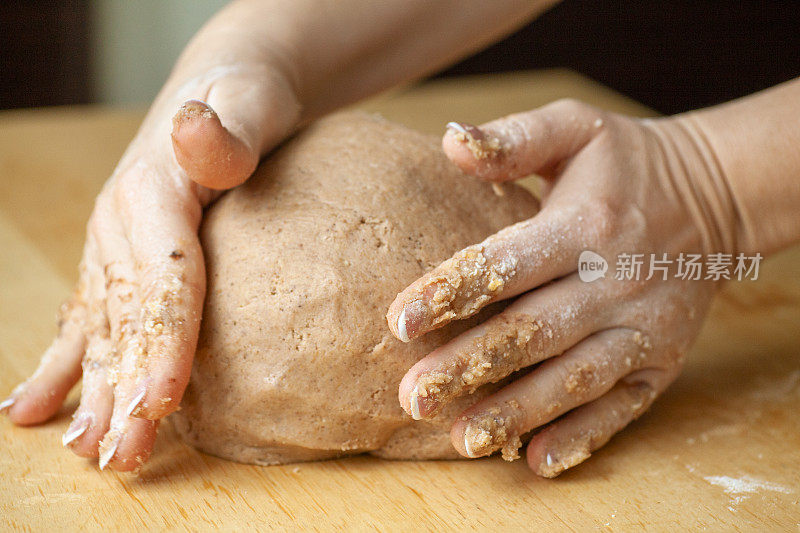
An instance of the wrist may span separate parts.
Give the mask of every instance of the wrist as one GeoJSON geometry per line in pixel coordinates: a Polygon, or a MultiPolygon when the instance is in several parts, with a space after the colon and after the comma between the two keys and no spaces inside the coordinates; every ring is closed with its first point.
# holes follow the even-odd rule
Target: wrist
{"type": "Polygon", "coordinates": [[[734,254],[740,251],[739,237],[741,233],[740,224],[735,201],[727,185],[727,178],[704,134],[689,115],[642,121],[643,125],[657,137],[659,171],[665,181],[665,190],[672,191],[673,199],[679,203],[694,231],[695,238],[690,240],[696,244],[685,243],[707,254],[718,253],[734,254]]]}
{"type": "Polygon", "coordinates": [[[719,196],[727,197],[732,213],[733,242],[739,252],[771,254],[800,240],[800,217],[797,210],[800,202],[800,129],[797,125],[797,117],[800,113],[800,79],[774,88],[731,103],[678,116],[671,119],[680,124],[705,147],[707,166],[715,169],[719,176],[719,196]]]}

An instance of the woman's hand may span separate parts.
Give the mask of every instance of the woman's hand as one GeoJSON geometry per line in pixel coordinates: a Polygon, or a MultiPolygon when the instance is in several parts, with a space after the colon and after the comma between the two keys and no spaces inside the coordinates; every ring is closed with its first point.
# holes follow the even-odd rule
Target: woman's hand
{"type": "Polygon", "coordinates": [[[214,191],[241,183],[254,171],[260,155],[294,129],[300,109],[286,77],[268,61],[224,63],[206,55],[199,70],[194,62],[176,77],[185,81],[168,84],[154,105],[142,127],[98,197],[88,225],[78,285],[68,303],[61,310],[59,332],[33,376],[17,388],[3,404],[13,422],[23,425],[40,423],[53,416],[74,384],[83,376],[81,402],[62,442],[80,456],[99,457],[101,469],[107,464],[117,470],[134,470],[146,461],[152,448],[159,420],[177,409],[188,381],[197,340],[205,289],[204,259],[197,234],[203,208],[218,194],[214,191]]]}
{"type": "Polygon", "coordinates": [[[575,101],[560,101],[537,110],[508,117],[477,127],[451,123],[442,142],[449,159],[468,173],[496,183],[536,173],[546,178],[547,188],[540,213],[458,253],[399,294],[388,311],[389,326],[397,337],[406,342],[453,320],[465,318],[491,302],[517,297],[504,311],[432,352],[410,369],[402,381],[399,394],[402,407],[416,419],[431,417],[453,398],[470,393],[481,385],[512,377],[507,385],[463,412],[451,428],[452,445],[465,457],[481,457],[502,449],[504,457],[515,458],[523,436],[535,430],[526,452],[529,465],[537,474],[552,477],[582,461],[643,412],[680,372],[687,349],[697,334],[715,287],[713,280],[683,280],[677,270],[680,254],[735,253],[735,211],[724,186],[724,178],[700,132],[684,119],[641,121],[604,112],[575,101]],[[577,273],[580,254],[588,250],[600,255],[611,265],[604,278],[583,282],[577,273]],[[614,265],[625,262],[624,253],[644,262],[639,275],[632,271],[617,272],[614,265]],[[655,259],[673,261],[668,271],[650,270],[651,253],[655,259]]]}

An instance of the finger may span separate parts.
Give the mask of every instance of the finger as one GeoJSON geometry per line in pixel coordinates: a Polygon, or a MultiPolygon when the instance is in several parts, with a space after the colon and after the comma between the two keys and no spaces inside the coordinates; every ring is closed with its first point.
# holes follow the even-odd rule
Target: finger
{"type": "Polygon", "coordinates": [[[452,321],[470,317],[490,303],[515,296],[575,271],[581,251],[595,247],[604,229],[593,225],[594,215],[578,216],[569,209],[547,207],[534,217],[504,229],[476,245],[465,248],[417,280],[399,294],[391,304],[387,313],[387,321],[390,329],[397,338],[406,342],[452,321]]]}
{"type": "MultiPolygon", "coordinates": [[[[158,420],[177,409],[189,379],[198,335],[206,281],[203,255],[197,235],[201,214],[198,203],[175,193],[159,195],[158,204],[151,204],[146,197],[133,202],[122,202],[123,220],[134,221],[127,225],[126,232],[135,264],[142,304],[141,323],[147,359],[143,362],[147,378],[129,386],[136,389],[129,412],[134,416],[158,420]]],[[[128,375],[122,375],[120,379],[128,379],[128,375]]]]}
{"type": "Polygon", "coordinates": [[[98,447],[101,440],[108,431],[114,403],[113,389],[109,381],[108,369],[113,362],[111,351],[113,347],[108,337],[102,338],[98,336],[91,339],[88,344],[86,357],[83,363],[83,372],[81,401],[79,407],[74,414],[72,422],[62,437],[62,445],[68,447],[76,454],[83,457],[98,457],[98,447]]]}
{"type": "Polygon", "coordinates": [[[99,465],[101,470],[108,466],[117,471],[133,471],[138,469],[149,459],[157,433],[158,421],[130,417],[127,408],[133,397],[133,391],[117,386],[114,391],[115,396],[114,407],[109,430],[99,444],[99,465]]]}
{"type": "MultiPolygon", "coordinates": [[[[92,226],[92,231],[98,243],[98,248],[103,270],[105,305],[115,362],[105,368],[110,382],[115,389],[121,387],[127,390],[138,390],[131,395],[131,400],[140,392],[146,388],[149,377],[147,366],[146,343],[142,323],[141,293],[128,240],[118,219],[119,213],[113,212],[110,201],[103,199],[95,208],[99,215],[96,222],[92,226]]],[[[126,411],[136,407],[135,403],[125,406],[126,411]]],[[[121,397],[115,392],[115,404],[121,397]]]]}
{"type": "Polygon", "coordinates": [[[189,100],[182,106],[173,119],[172,142],[177,161],[195,183],[214,189],[226,189],[244,182],[256,168],[259,158],[290,132],[299,117],[300,109],[290,85],[273,71],[260,68],[228,72],[213,83],[203,100],[189,100]]]}
{"type": "Polygon", "coordinates": [[[547,427],[531,439],[527,449],[527,460],[531,469],[540,476],[552,478],[587,459],[592,452],[606,444],[613,436],[646,411],[657,397],[675,377],[667,371],[648,371],[636,373],[623,380],[604,396],[575,410],[547,427]],[[643,376],[643,372],[649,373],[650,377],[643,376]]]}
{"type": "Polygon", "coordinates": [[[105,258],[111,261],[106,269],[106,288],[108,314],[110,319],[112,338],[115,342],[116,360],[112,366],[107,367],[113,387],[113,409],[108,431],[98,445],[100,469],[110,464],[112,469],[122,471],[136,470],[149,458],[155,438],[158,422],[130,417],[133,409],[140,404],[143,388],[147,386],[150,376],[147,370],[146,347],[138,314],[138,287],[127,281],[133,274],[129,257],[125,259],[125,249],[112,246],[104,251],[105,258]]]}
{"type": "Polygon", "coordinates": [[[443,138],[443,148],[447,156],[465,172],[483,179],[498,182],[519,179],[535,173],[543,175],[550,174],[566,160],[574,155],[602,130],[604,114],[585,104],[571,100],[560,100],[538,109],[522,113],[513,114],[478,127],[462,123],[450,122],[443,138]]]}
{"type": "Polygon", "coordinates": [[[230,188],[241,183],[251,175],[258,163],[258,153],[249,143],[233,134],[223,126],[217,113],[206,103],[196,100],[188,100],[173,117],[172,144],[177,161],[191,179],[201,185],[216,189],[230,188]]]}
{"type": "Polygon", "coordinates": [[[608,326],[607,289],[601,284],[584,284],[574,275],[520,297],[509,307],[480,325],[460,335],[416,363],[402,379],[399,393],[401,406],[416,419],[431,417],[454,398],[471,392],[482,385],[499,381],[516,371],[562,353],[593,333],[608,326]]]}
{"type": "Polygon", "coordinates": [[[648,352],[636,341],[641,336],[628,329],[613,329],[600,332],[584,340],[560,356],[547,361],[532,371],[466,410],[451,428],[451,440],[458,451],[469,458],[488,455],[502,449],[505,457],[517,458],[516,451],[520,444],[520,436],[549,422],[574,408],[596,399],[609,391],[620,378],[641,367],[648,352]]]}
{"type": "Polygon", "coordinates": [[[62,438],[62,444],[68,447],[79,456],[88,457],[97,457],[99,442],[108,430],[113,406],[113,391],[108,370],[115,367],[118,363],[117,353],[111,340],[106,308],[105,280],[99,258],[96,254],[87,269],[89,284],[87,309],[88,313],[86,332],[87,338],[87,347],[82,363],[83,373],[80,405],[73,415],[73,420],[62,438]]]}
{"type": "Polygon", "coordinates": [[[49,419],[57,412],[70,390],[81,377],[81,360],[85,344],[85,340],[82,331],[82,322],[85,314],[80,297],[76,293],[61,308],[59,333],[43,356],[35,373],[11,395],[8,416],[15,424],[24,425],[38,424],[49,419]]]}
{"type": "Polygon", "coordinates": [[[106,306],[111,339],[116,358],[106,369],[109,381],[113,386],[113,409],[108,431],[98,445],[100,469],[110,464],[114,470],[127,471],[135,470],[148,459],[156,434],[157,422],[130,417],[131,413],[141,399],[141,392],[147,385],[149,377],[147,366],[146,346],[141,317],[141,296],[129,242],[118,219],[107,211],[111,204],[103,202],[97,209],[103,216],[93,228],[104,267],[106,306]]]}
{"type": "Polygon", "coordinates": [[[81,360],[85,347],[84,325],[86,314],[86,306],[85,302],[87,281],[86,276],[87,258],[92,252],[93,243],[88,239],[80,269],[80,278],[76,290],[67,302],[60,307],[58,320],[59,332],[43,356],[36,371],[28,380],[19,386],[3,404],[8,411],[9,418],[15,423],[21,425],[30,425],[43,422],[52,417],[58,410],[69,392],[81,376],[81,360]]]}

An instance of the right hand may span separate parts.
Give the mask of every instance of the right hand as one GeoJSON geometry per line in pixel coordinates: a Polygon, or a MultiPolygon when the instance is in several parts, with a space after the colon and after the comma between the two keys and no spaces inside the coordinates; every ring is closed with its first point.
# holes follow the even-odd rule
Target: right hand
{"type": "Polygon", "coordinates": [[[685,116],[642,121],[596,109],[577,101],[563,100],[532,111],[511,115],[477,127],[454,123],[442,139],[446,155],[466,173],[494,183],[512,181],[534,173],[547,177],[540,213],[455,254],[402,291],[390,307],[387,317],[394,336],[407,342],[454,320],[470,317],[493,302],[515,298],[505,310],[447,342],[416,363],[401,380],[399,395],[402,407],[415,419],[429,419],[450,403],[487,383],[509,382],[456,416],[450,434],[453,447],[465,457],[482,457],[501,450],[504,458],[515,459],[525,435],[532,435],[527,450],[528,464],[536,474],[551,478],[583,461],[625,426],[642,414],[678,375],[690,345],[698,333],[719,279],[706,275],[697,279],[676,273],[677,259],[684,254],[728,254],[728,260],[736,262],[736,213],[723,194],[725,179],[713,164],[703,138],[685,116]],[[589,283],[577,273],[583,251],[596,252],[600,260],[638,256],[643,266],[618,269],[589,283]]]}
{"type": "Polygon", "coordinates": [[[248,56],[239,61],[224,53],[225,47],[211,41],[194,47],[195,52],[207,43],[212,57],[185,58],[152,107],[141,128],[98,197],[89,221],[77,288],[61,310],[58,335],[44,355],[37,370],[0,405],[14,423],[24,426],[44,422],[54,415],[75,383],[83,377],[81,401],[62,442],[79,456],[100,457],[100,465],[123,471],[135,470],[150,457],[159,420],[177,409],[190,375],[198,334],[206,283],[203,256],[197,233],[203,210],[223,190],[244,182],[255,169],[261,156],[296,128],[301,110],[288,77],[277,68],[248,56]]]}

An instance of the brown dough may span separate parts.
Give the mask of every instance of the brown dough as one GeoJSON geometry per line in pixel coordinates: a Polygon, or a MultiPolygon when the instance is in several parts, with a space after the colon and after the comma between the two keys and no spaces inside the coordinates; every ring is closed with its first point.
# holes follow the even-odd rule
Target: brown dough
{"type": "Polygon", "coordinates": [[[239,462],[269,464],[320,459],[365,452],[396,459],[456,458],[448,434],[451,421],[486,389],[458,401],[431,421],[413,421],[400,407],[397,396],[400,379],[413,364],[442,343],[496,311],[498,306],[459,324],[453,324],[404,345],[392,336],[386,324],[385,312],[397,293],[454,252],[536,212],[537,202],[522,188],[507,184],[501,197],[491,186],[461,174],[443,155],[438,140],[370,115],[349,113],[331,116],[308,127],[264,162],[246,184],[224,195],[206,214],[200,233],[207,261],[208,289],[196,359],[181,410],[171,418],[185,440],[200,450],[239,462]]]}

